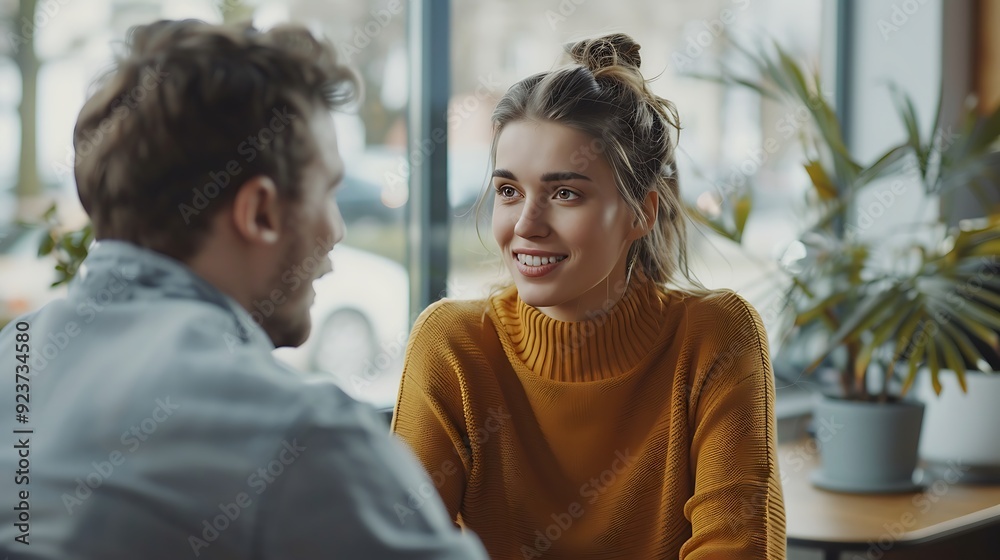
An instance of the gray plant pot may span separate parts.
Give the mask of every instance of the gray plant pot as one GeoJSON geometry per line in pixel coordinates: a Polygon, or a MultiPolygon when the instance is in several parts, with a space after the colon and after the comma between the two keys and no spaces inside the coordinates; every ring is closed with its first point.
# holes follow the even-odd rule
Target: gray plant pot
{"type": "Polygon", "coordinates": [[[924,406],[921,402],[913,401],[879,404],[821,397],[814,411],[821,467],[812,473],[812,481],[815,486],[829,490],[854,493],[884,493],[913,491],[919,488],[914,478],[924,406]]]}

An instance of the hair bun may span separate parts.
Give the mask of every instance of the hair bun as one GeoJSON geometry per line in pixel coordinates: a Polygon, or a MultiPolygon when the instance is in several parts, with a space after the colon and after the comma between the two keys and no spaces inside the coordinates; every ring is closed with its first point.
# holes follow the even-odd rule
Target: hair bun
{"type": "Polygon", "coordinates": [[[616,33],[590,39],[586,39],[567,45],[566,50],[575,62],[585,66],[594,71],[618,65],[639,69],[641,64],[640,45],[629,36],[622,33],[616,33]]]}

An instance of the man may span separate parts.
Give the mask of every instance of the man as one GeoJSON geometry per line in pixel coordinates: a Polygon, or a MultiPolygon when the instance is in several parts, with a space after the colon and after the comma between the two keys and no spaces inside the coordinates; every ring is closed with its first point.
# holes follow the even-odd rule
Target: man
{"type": "Polygon", "coordinates": [[[75,130],[75,173],[81,201],[91,217],[97,241],[65,297],[12,322],[0,334],[0,367],[7,386],[0,407],[10,442],[0,455],[0,558],[89,559],[269,558],[474,559],[486,557],[476,537],[454,528],[424,471],[399,442],[390,439],[375,412],[328,383],[311,383],[271,358],[274,347],[300,345],[310,333],[311,280],[331,270],[327,254],[345,233],[333,194],[344,172],[330,111],[351,99],[357,85],[353,72],[338,62],[334,49],[296,25],[265,32],[186,21],[162,21],[133,30],[129,52],[84,105],[75,130]]]}

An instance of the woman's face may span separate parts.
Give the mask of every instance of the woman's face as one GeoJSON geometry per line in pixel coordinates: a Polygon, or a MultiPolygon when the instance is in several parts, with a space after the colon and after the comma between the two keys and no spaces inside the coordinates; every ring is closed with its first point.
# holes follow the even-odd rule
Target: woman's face
{"type": "Polygon", "coordinates": [[[590,312],[609,308],[620,298],[626,272],[627,251],[633,241],[645,232],[618,191],[611,167],[601,152],[601,142],[573,128],[550,122],[519,121],[507,125],[501,132],[497,145],[493,186],[496,191],[493,213],[493,233],[522,300],[557,320],[576,321],[588,318],[590,312]]]}

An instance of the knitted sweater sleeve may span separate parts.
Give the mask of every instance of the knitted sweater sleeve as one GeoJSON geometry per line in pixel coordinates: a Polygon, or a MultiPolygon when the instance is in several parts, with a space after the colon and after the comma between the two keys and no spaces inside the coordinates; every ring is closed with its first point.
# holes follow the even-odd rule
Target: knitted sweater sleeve
{"type": "Polygon", "coordinates": [[[391,430],[409,445],[430,476],[453,521],[457,519],[461,506],[470,467],[470,454],[465,444],[467,440],[459,376],[460,372],[447,337],[455,318],[450,316],[447,302],[440,301],[426,309],[416,321],[408,345],[391,430]]]}
{"type": "Polygon", "coordinates": [[[692,535],[681,549],[681,560],[764,559],[785,559],[785,518],[776,447],[776,425],[774,413],[774,383],[764,328],[758,313],[738,295],[731,292],[723,296],[702,317],[704,343],[698,349],[697,371],[693,373],[689,415],[692,436],[690,458],[694,481],[694,493],[685,505],[684,511],[692,526],[692,535]]]}

